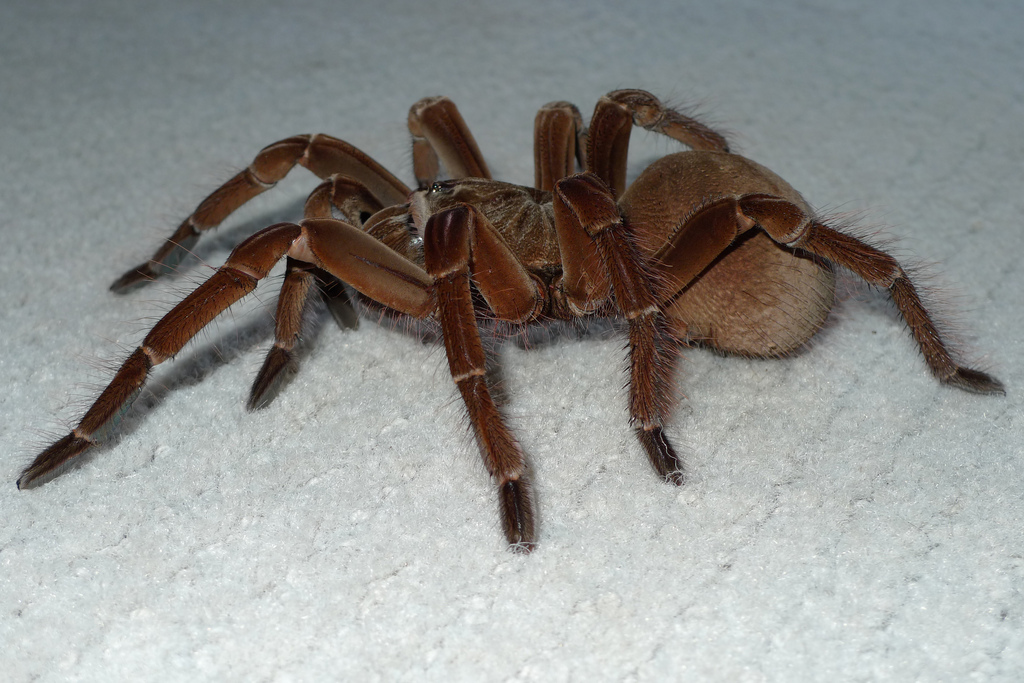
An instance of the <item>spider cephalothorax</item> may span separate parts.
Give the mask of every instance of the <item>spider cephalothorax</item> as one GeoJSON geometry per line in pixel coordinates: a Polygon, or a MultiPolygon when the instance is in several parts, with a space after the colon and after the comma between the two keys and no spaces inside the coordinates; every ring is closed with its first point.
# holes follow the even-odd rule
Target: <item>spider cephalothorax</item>
{"type": "Polygon", "coordinates": [[[153,366],[174,356],[203,326],[254,288],[283,256],[288,262],[277,309],[275,343],[252,387],[249,408],[264,406],[293,357],[306,301],[317,291],[340,316],[347,307],[346,284],[367,301],[398,314],[438,323],[453,379],[461,393],[486,466],[497,483],[504,531],[512,547],[528,550],[536,539],[532,503],[524,477],[525,458],[494,402],[487,383],[481,320],[519,324],[608,315],[625,319],[629,337],[629,407],[631,424],[656,472],[676,485],[683,482],[683,465],[662,429],[672,407],[670,387],[677,345],[697,342],[723,351],[754,356],[780,356],[802,345],[820,328],[834,301],[834,265],[849,269],[872,285],[887,289],[934,374],[945,383],[979,393],[1002,392],[998,379],[957,364],[900,264],[889,255],[822,222],[794,189],[767,168],[729,151],[724,137],[701,123],[663,105],[646,91],[622,90],[600,98],[587,130],[576,107],[560,101],[542,107],[535,122],[535,188],[493,181],[476,143],[451,100],[428,97],[412,107],[409,116],[417,190],[413,191],[369,157],[346,142],[322,135],[291,137],[264,148],[250,165],[207,198],[150,260],[122,276],[111,288],[122,292],[173,269],[202,231],[215,227],[243,203],[271,187],[299,164],[325,180],[307,199],[304,221],[270,226],[240,243],[219,270],[157,323],[71,433],[42,452],[22,473],[18,486],[31,485],[98,443],[137,396],[153,366]],[[692,148],[657,160],[627,188],[626,160],[631,127],[636,125],[670,136],[692,148]],[[451,179],[438,183],[441,162],[451,179]]]}

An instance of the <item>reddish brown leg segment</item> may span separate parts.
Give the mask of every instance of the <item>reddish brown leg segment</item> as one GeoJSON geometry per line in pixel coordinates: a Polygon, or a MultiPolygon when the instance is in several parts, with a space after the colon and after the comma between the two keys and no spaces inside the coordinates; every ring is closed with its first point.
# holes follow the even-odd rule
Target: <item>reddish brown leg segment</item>
{"type": "Polygon", "coordinates": [[[886,288],[912,334],[933,374],[942,382],[975,393],[1005,393],[1002,383],[986,373],[959,365],[954,359],[931,317],[923,305],[914,285],[898,262],[891,256],[853,237],[833,229],[807,216],[797,207],[782,199],[768,195],[747,195],[738,201],[743,214],[756,222],[776,241],[820,256],[853,272],[871,285],[886,288]]]}
{"type": "Polygon", "coordinates": [[[346,283],[370,299],[386,307],[417,318],[427,317],[433,310],[432,278],[420,267],[356,227],[335,219],[306,219],[301,222],[303,234],[289,252],[289,256],[314,265],[346,283]]]}
{"type": "MultiPolygon", "coordinates": [[[[638,438],[656,471],[667,480],[677,484],[683,482],[683,465],[663,432],[663,424],[672,407],[672,375],[675,363],[675,341],[658,306],[661,293],[653,291],[651,284],[657,281],[650,266],[637,250],[628,227],[621,219],[609,188],[595,174],[587,173],[561,180],[555,187],[556,222],[559,238],[585,235],[593,241],[619,312],[627,319],[629,327],[630,369],[630,420],[635,427],[638,438]]],[[[575,306],[587,306],[587,300],[577,300],[575,306]]],[[[568,299],[580,295],[567,292],[568,299]]]]}
{"type": "MultiPolygon", "coordinates": [[[[342,283],[335,277],[313,265],[289,257],[275,317],[275,341],[252,385],[247,405],[248,410],[254,410],[267,406],[277,392],[288,371],[297,369],[297,360],[294,352],[303,324],[303,315],[307,308],[310,294],[317,288],[335,320],[342,327],[357,327],[358,319],[342,283]]],[[[384,208],[376,197],[361,183],[347,176],[334,175],[315,189],[306,201],[305,218],[331,218],[335,210],[354,224],[384,208]]]]}
{"type": "Polygon", "coordinates": [[[294,352],[299,340],[302,324],[303,313],[307,305],[309,295],[315,284],[312,265],[288,257],[285,276],[278,302],[275,318],[275,341],[253,383],[247,405],[247,409],[252,411],[266,406],[277,392],[283,380],[287,375],[286,370],[295,370],[297,363],[294,352]]]}
{"type": "MultiPolygon", "coordinates": [[[[305,203],[304,218],[333,218],[335,210],[350,224],[361,227],[371,217],[386,207],[362,183],[348,176],[334,175],[315,189],[305,203]]],[[[354,329],[358,328],[358,317],[343,283],[338,278],[319,268],[313,268],[311,272],[315,275],[321,297],[335,321],[341,328],[354,329]]]]}
{"type": "Polygon", "coordinates": [[[663,105],[655,96],[643,90],[620,90],[609,93],[598,101],[589,127],[587,147],[587,169],[595,173],[611,188],[614,197],[618,197],[625,190],[627,153],[632,126],[636,125],[675,139],[696,150],[728,151],[728,146],[724,136],[698,121],[663,105]]]}
{"type": "Polygon", "coordinates": [[[542,107],[535,118],[534,131],[535,185],[536,189],[548,192],[552,191],[556,182],[575,173],[575,165],[578,160],[581,167],[585,167],[585,131],[579,110],[570,102],[551,102],[542,107]]]}
{"type": "Polygon", "coordinates": [[[272,144],[260,151],[250,165],[208,196],[148,261],[128,271],[112,284],[111,291],[123,292],[173,270],[195,244],[202,232],[216,227],[244,203],[274,186],[296,165],[302,165],[323,179],[340,173],[357,180],[384,206],[404,203],[410,191],[407,186],[367,155],[348,143],[326,135],[298,135],[272,144]]]}
{"type": "MultiPolygon", "coordinates": [[[[311,264],[347,282],[371,298],[401,312],[418,317],[426,317],[433,309],[432,280],[423,270],[355,227],[333,219],[309,219],[300,224],[279,224],[260,231],[238,245],[224,265],[209,279],[170,311],[157,323],[72,432],[39,455],[23,472],[18,486],[28,485],[57,469],[101,440],[123,415],[142,387],[152,367],[174,356],[201,329],[226,308],[254,289],[258,280],[264,278],[283,255],[311,264]]],[[[288,337],[295,328],[296,310],[288,310],[279,335],[288,337]]],[[[310,286],[304,276],[295,275],[290,285],[301,288],[310,286]]],[[[285,299],[293,304],[304,297],[288,295],[285,299]]]]}
{"type": "Polygon", "coordinates": [[[468,227],[471,253],[471,273],[473,283],[485,300],[492,315],[499,320],[516,323],[525,323],[535,318],[544,307],[544,287],[530,275],[523,264],[483,213],[471,207],[465,206],[471,215],[468,227]]]}
{"type": "MultiPolygon", "coordinates": [[[[333,218],[335,210],[350,224],[361,227],[371,217],[385,208],[377,197],[372,194],[362,183],[348,176],[334,175],[315,189],[305,203],[304,218],[333,218]]],[[[358,317],[343,283],[338,278],[319,268],[312,268],[321,297],[335,321],[341,328],[358,329],[358,317]]]]}
{"type": "Polygon", "coordinates": [[[734,198],[726,198],[706,205],[687,218],[667,240],[665,244],[651,259],[653,267],[664,284],[664,297],[658,302],[664,304],[680,290],[689,284],[732,244],[739,233],[745,229],[737,223],[737,204],[734,198]]]}
{"type": "Polygon", "coordinates": [[[334,174],[314,189],[307,199],[304,208],[304,218],[332,218],[336,212],[353,225],[361,225],[365,220],[386,206],[360,181],[346,175],[334,174]]]}
{"type": "Polygon", "coordinates": [[[254,289],[258,280],[264,277],[300,234],[299,225],[280,224],[262,230],[238,245],[224,265],[210,278],[171,310],[153,327],[140,346],[127,360],[71,433],[42,452],[23,472],[17,483],[19,488],[29,485],[62,467],[72,459],[104,439],[116,426],[141,390],[152,367],[176,355],[185,344],[220,313],[254,289]]]}
{"type": "Polygon", "coordinates": [[[462,396],[488,471],[497,480],[502,525],[507,539],[514,549],[530,551],[534,542],[534,519],[528,486],[524,478],[526,465],[520,446],[506,425],[492,398],[486,382],[486,360],[474,309],[470,284],[471,243],[475,230],[476,211],[466,205],[431,216],[426,225],[424,243],[426,269],[434,277],[437,305],[437,314],[442,330],[451,374],[462,396]]]}
{"type": "Polygon", "coordinates": [[[439,96],[422,99],[411,107],[408,118],[408,127],[413,138],[413,157],[414,173],[420,189],[426,189],[440,176],[440,163],[444,164],[451,178],[473,177],[490,179],[491,175],[477,144],[456,106],[448,97],[439,96]]]}

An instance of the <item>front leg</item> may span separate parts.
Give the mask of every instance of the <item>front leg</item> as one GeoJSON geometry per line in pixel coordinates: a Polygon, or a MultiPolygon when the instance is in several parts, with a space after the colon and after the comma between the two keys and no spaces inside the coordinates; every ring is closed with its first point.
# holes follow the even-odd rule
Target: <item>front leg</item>
{"type": "Polygon", "coordinates": [[[31,486],[58,471],[82,453],[104,440],[116,427],[142,389],[153,367],[175,356],[191,338],[228,307],[255,289],[258,280],[264,278],[275,264],[290,248],[301,232],[299,225],[279,224],[262,230],[241,243],[232,252],[226,263],[212,276],[164,316],[151,330],[140,345],[122,365],[111,381],[71,432],[39,454],[29,466],[25,468],[17,482],[19,488],[31,486]]]}
{"type": "Polygon", "coordinates": [[[621,217],[608,186],[591,172],[564,179],[556,184],[554,196],[556,225],[564,268],[562,288],[570,307],[582,312],[593,311],[605,306],[610,300],[616,311],[627,319],[629,327],[630,373],[629,391],[630,421],[655,470],[668,481],[680,485],[683,480],[683,465],[663,432],[663,425],[673,405],[672,376],[675,365],[675,340],[658,305],[660,292],[656,291],[657,276],[637,249],[633,234],[621,217]]]}
{"type": "Polygon", "coordinates": [[[529,488],[524,477],[526,465],[521,447],[506,425],[490,394],[486,379],[486,360],[473,303],[471,281],[475,281],[482,295],[503,290],[501,306],[524,321],[540,310],[542,302],[541,290],[509,251],[503,257],[501,238],[476,209],[463,205],[432,216],[426,224],[424,242],[426,271],[434,278],[438,317],[442,330],[451,375],[462,396],[488,471],[497,480],[502,524],[508,541],[514,549],[529,552],[534,545],[535,525],[529,488]]]}
{"type": "Polygon", "coordinates": [[[149,260],[126,272],[111,285],[111,291],[122,293],[172,271],[197,242],[202,232],[215,228],[243,204],[273,187],[298,164],[324,179],[336,174],[349,176],[365,186],[379,203],[386,206],[404,203],[411,191],[407,186],[372,158],[344,140],[322,135],[297,135],[274,143],[261,150],[247,168],[237,174],[203,200],[197,208],[157,250],[149,260]]]}
{"type": "MultiPolygon", "coordinates": [[[[358,326],[358,316],[350,301],[342,281],[329,273],[312,265],[289,257],[275,313],[275,342],[266,357],[251,387],[247,408],[251,411],[267,406],[287,376],[286,370],[297,368],[296,350],[310,298],[317,290],[335,321],[342,327],[354,328],[358,326]]],[[[383,207],[378,199],[361,183],[347,176],[335,175],[317,187],[306,200],[304,218],[330,218],[337,212],[354,226],[361,226],[364,218],[379,212],[383,207]]]]}
{"type": "Polygon", "coordinates": [[[103,441],[114,429],[141,391],[153,367],[174,357],[200,330],[231,305],[255,289],[258,280],[265,278],[277,261],[284,256],[315,266],[346,282],[365,295],[392,309],[417,318],[428,317],[435,309],[431,278],[421,268],[354,226],[332,219],[307,219],[299,225],[282,223],[261,230],[238,245],[221,268],[157,322],[138,348],[132,353],[71,433],[44,450],[23,472],[17,483],[20,488],[34,485],[63,467],[84,452],[103,441]]]}

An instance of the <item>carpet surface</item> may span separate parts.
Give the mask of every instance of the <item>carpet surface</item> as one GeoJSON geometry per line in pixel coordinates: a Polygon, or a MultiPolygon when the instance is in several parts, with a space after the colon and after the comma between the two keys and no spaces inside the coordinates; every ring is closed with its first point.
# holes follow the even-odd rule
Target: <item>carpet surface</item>
{"type": "MultiPolygon", "coordinates": [[[[723,680],[1020,680],[1024,670],[1024,532],[1021,395],[1024,179],[1024,15],[1012,3],[724,1],[684,8],[677,2],[513,3],[291,2],[60,3],[45,0],[0,8],[0,225],[6,258],[0,259],[0,480],[0,658],[8,681],[215,680],[723,680]],[[500,533],[495,495],[471,438],[440,345],[366,316],[357,330],[341,330],[322,312],[307,327],[299,371],[267,410],[245,412],[246,391],[273,339],[272,313],[282,268],[155,374],[114,438],[53,482],[19,493],[13,481],[40,448],[65,433],[153,322],[213,271],[244,236],[275,222],[297,219],[316,178],[301,168],[202,239],[178,273],[123,297],[107,291],[116,276],[146,258],[203,197],[271,142],[298,133],[326,132],[354,143],[411,184],[407,107],[425,95],[447,94],[457,102],[497,178],[533,183],[532,122],[538,107],[552,100],[573,100],[587,116],[601,94],[626,86],[646,89],[729,132],[735,149],[781,174],[824,215],[855,223],[920,271],[933,303],[951,322],[965,357],[1005,381],[1007,396],[974,396],[934,381],[886,296],[842,275],[834,312],[812,344],[783,360],[753,360],[686,349],[675,378],[683,397],[667,429],[686,461],[688,481],[677,489],[654,476],[627,423],[622,327],[564,328],[494,348],[503,407],[528,456],[539,510],[538,548],[530,557],[509,553],[500,533]]],[[[630,176],[679,145],[639,131],[630,156],[630,176]]]]}

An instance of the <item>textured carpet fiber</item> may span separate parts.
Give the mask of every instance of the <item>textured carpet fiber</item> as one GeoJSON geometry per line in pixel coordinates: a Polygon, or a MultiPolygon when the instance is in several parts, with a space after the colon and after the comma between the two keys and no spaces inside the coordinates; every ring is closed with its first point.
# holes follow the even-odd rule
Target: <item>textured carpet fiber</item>
{"type": "MultiPolygon", "coordinates": [[[[1024,667],[1022,388],[1024,209],[1024,14],[1011,3],[905,2],[714,2],[683,9],[678,2],[596,2],[587,10],[557,3],[375,2],[61,3],[45,0],[0,8],[0,220],[5,258],[0,259],[0,481],[0,677],[9,681],[288,680],[1021,680],[1024,667]],[[202,240],[179,274],[124,297],[106,291],[115,276],[148,256],[205,195],[270,142],[298,133],[328,132],[353,142],[411,183],[406,109],[423,95],[448,94],[458,103],[497,178],[532,183],[532,116],[543,103],[564,98],[588,113],[600,94],[621,87],[643,87],[730,132],[736,149],[783,175],[823,212],[899,239],[896,254],[928,269],[933,302],[950,311],[967,357],[1006,382],[1007,396],[977,396],[940,386],[931,376],[885,296],[844,277],[834,313],[814,343],[782,361],[749,360],[687,350],[676,376],[682,399],[667,430],[687,459],[688,483],[677,489],[656,479],[627,425],[623,338],[615,329],[554,334],[496,350],[505,411],[530,460],[540,516],[538,549],[526,558],[506,551],[488,481],[439,346],[365,317],[357,331],[342,331],[321,314],[308,331],[299,372],[268,410],[245,412],[246,390],[272,340],[272,315],[281,269],[155,376],[110,443],[46,486],[18,493],[12,482],[38,449],[66,430],[157,317],[212,271],[242,237],[270,223],[296,219],[315,179],[301,168],[202,240]]],[[[678,145],[637,132],[630,174],[678,145]]]]}

